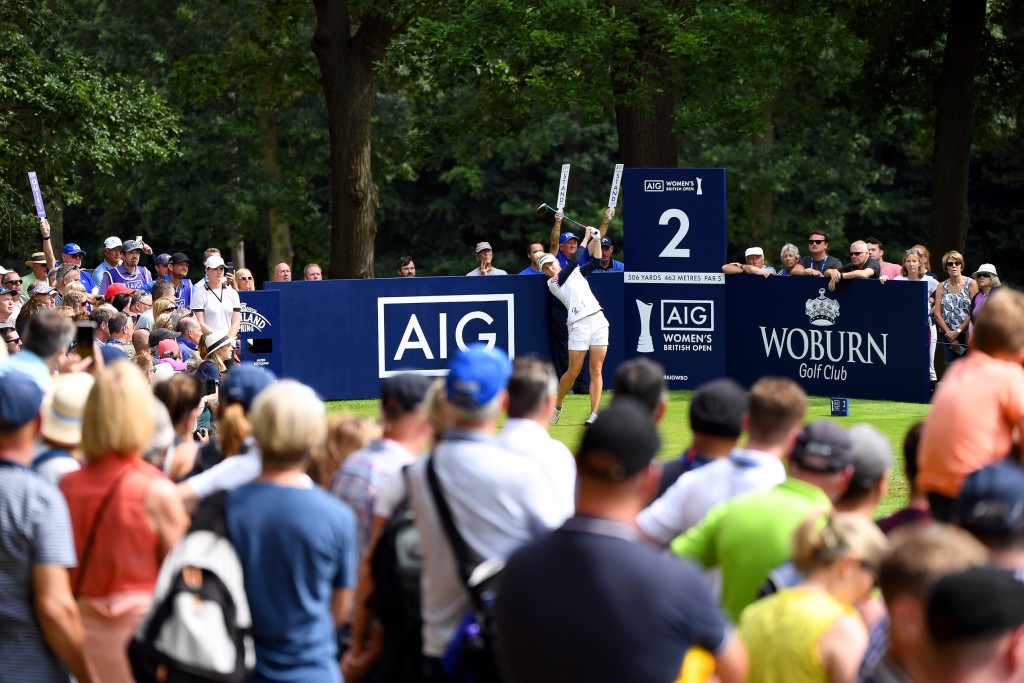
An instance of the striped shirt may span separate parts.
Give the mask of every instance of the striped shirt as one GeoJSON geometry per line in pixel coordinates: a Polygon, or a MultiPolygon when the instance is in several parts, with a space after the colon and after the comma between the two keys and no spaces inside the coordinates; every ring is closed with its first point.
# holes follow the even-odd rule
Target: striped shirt
{"type": "Polygon", "coordinates": [[[6,460],[0,460],[0,579],[0,659],[3,663],[0,673],[0,681],[33,683],[68,682],[68,671],[48,647],[35,614],[32,569],[38,565],[76,566],[76,557],[69,511],[60,491],[29,468],[6,460]]]}
{"type": "Polygon", "coordinates": [[[383,483],[404,466],[410,464],[415,460],[415,456],[399,443],[387,438],[372,441],[368,446],[349,455],[333,477],[331,484],[331,493],[346,503],[355,511],[357,520],[357,557],[362,558],[370,539],[374,505],[383,483]]]}

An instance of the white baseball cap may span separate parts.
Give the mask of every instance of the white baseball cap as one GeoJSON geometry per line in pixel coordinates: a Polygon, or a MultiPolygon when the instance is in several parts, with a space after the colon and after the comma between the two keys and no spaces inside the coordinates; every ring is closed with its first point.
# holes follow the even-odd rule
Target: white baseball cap
{"type": "Polygon", "coordinates": [[[210,256],[204,263],[205,268],[213,269],[225,266],[225,262],[221,256],[216,254],[210,256]]]}
{"type": "Polygon", "coordinates": [[[764,257],[764,253],[762,247],[752,247],[747,249],[745,253],[745,257],[753,256],[757,256],[764,257]]]}
{"type": "Polygon", "coordinates": [[[557,260],[556,257],[550,254],[546,254],[542,256],[537,265],[541,268],[546,264],[555,262],[557,260]]]}
{"type": "Polygon", "coordinates": [[[124,246],[123,245],[121,239],[115,236],[110,237],[106,238],[103,244],[105,249],[112,249],[124,246]]]}

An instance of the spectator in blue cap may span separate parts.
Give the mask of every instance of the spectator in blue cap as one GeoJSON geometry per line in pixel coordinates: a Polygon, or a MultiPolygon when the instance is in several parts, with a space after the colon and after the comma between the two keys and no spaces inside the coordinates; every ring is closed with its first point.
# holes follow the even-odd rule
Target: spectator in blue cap
{"type": "Polygon", "coordinates": [[[0,502],[0,601],[0,653],[6,671],[11,671],[24,680],[43,681],[67,680],[69,671],[80,681],[96,681],[96,673],[83,652],[83,630],[80,613],[68,579],[68,570],[77,563],[69,513],[64,498],[55,487],[30,470],[36,437],[40,430],[40,410],[44,391],[28,376],[13,371],[0,380],[0,502]]]}
{"type": "Polygon", "coordinates": [[[973,472],[967,477],[953,506],[953,522],[976,537],[989,549],[992,563],[1015,572],[1020,577],[1024,577],[1024,467],[1012,457],[973,472]]]}
{"type": "Polygon", "coordinates": [[[601,253],[600,264],[592,271],[596,273],[609,272],[624,272],[624,265],[622,262],[612,258],[615,248],[610,238],[604,237],[601,241],[601,253]]]}
{"type": "MultiPolygon", "coordinates": [[[[164,279],[168,279],[171,255],[167,253],[161,253],[154,258],[154,280],[164,279]]],[[[150,289],[151,291],[152,284],[150,284],[150,289]]]]}
{"type": "Polygon", "coordinates": [[[66,243],[62,250],[62,259],[64,264],[78,267],[80,271],[80,281],[88,294],[98,294],[98,289],[90,271],[82,267],[82,262],[86,253],[77,243],[66,243]]]}
{"type": "MultiPolygon", "coordinates": [[[[478,343],[458,352],[451,363],[445,385],[452,425],[428,457],[419,459],[407,469],[407,479],[399,471],[387,482],[374,514],[388,517],[407,494],[422,541],[424,557],[422,607],[423,623],[424,680],[447,680],[440,660],[470,606],[470,598],[443,527],[427,477],[436,476],[438,491],[450,508],[452,523],[467,544],[471,555],[482,560],[504,560],[515,549],[564,522],[565,514],[561,507],[551,503],[541,471],[527,459],[502,448],[494,435],[506,396],[506,387],[512,368],[506,351],[478,343]]],[[[412,658],[417,653],[402,653],[412,658]]]]}

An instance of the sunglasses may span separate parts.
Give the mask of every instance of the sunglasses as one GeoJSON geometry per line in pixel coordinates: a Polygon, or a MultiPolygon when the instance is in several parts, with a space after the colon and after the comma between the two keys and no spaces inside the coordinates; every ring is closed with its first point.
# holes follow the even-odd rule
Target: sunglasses
{"type": "Polygon", "coordinates": [[[18,280],[9,280],[2,284],[9,285],[21,285],[23,281],[20,279],[16,279],[18,280]]]}
{"type": "Polygon", "coordinates": [[[868,253],[867,251],[851,251],[850,254],[851,258],[853,256],[862,255],[868,253]]]}
{"type": "Polygon", "coordinates": [[[237,279],[242,281],[246,281],[253,280],[253,276],[240,276],[235,279],[237,279]]]}
{"type": "Polygon", "coordinates": [[[812,245],[816,245],[823,244],[827,241],[823,239],[808,239],[808,244],[812,245]]]}
{"type": "Polygon", "coordinates": [[[984,273],[979,273],[977,276],[979,279],[984,277],[985,278],[989,278],[992,276],[991,275],[984,273]]]}
{"type": "Polygon", "coordinates": [[[947,268],[956,267],[961,267],[962,263],[954,261],[949,261],[945,264],[947,268]]]}
{"type": "Polygon", "coordinates": [[[18,337],[19,338],[15,338],[7,340],[6,343],[10,344],[11,343],[23,344],[22,338],[18,337]]]}

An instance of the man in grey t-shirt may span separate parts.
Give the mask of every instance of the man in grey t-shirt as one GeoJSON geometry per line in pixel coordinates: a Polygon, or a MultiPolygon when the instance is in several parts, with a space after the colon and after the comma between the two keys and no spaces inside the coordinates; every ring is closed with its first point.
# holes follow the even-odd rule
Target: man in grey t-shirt
{"type": "Polygon", "coordinates": [[[83,633],[80,613],[71,589],[68,569],[77,564],[70,517],[66,503],[60,492],[31,469],[34,441],[41,424],[39,413],[44,391],[31,379],[17,371],[8,373],[0,384],[0,506],[0,660],[13,679],[37,683],[68,682],[68,670],[82,683],[96,680],[96,676],[83,651],[83,633]]]}
{"type": "Polygon", "coordinates": [[[466,274],[471,276],[507,275],[507,271],[494,267],[492,262],[493,256],[493,251],[489,242],[480,242],[476,244],[476,257],[479,264],[477,268],[466,274]]]}

